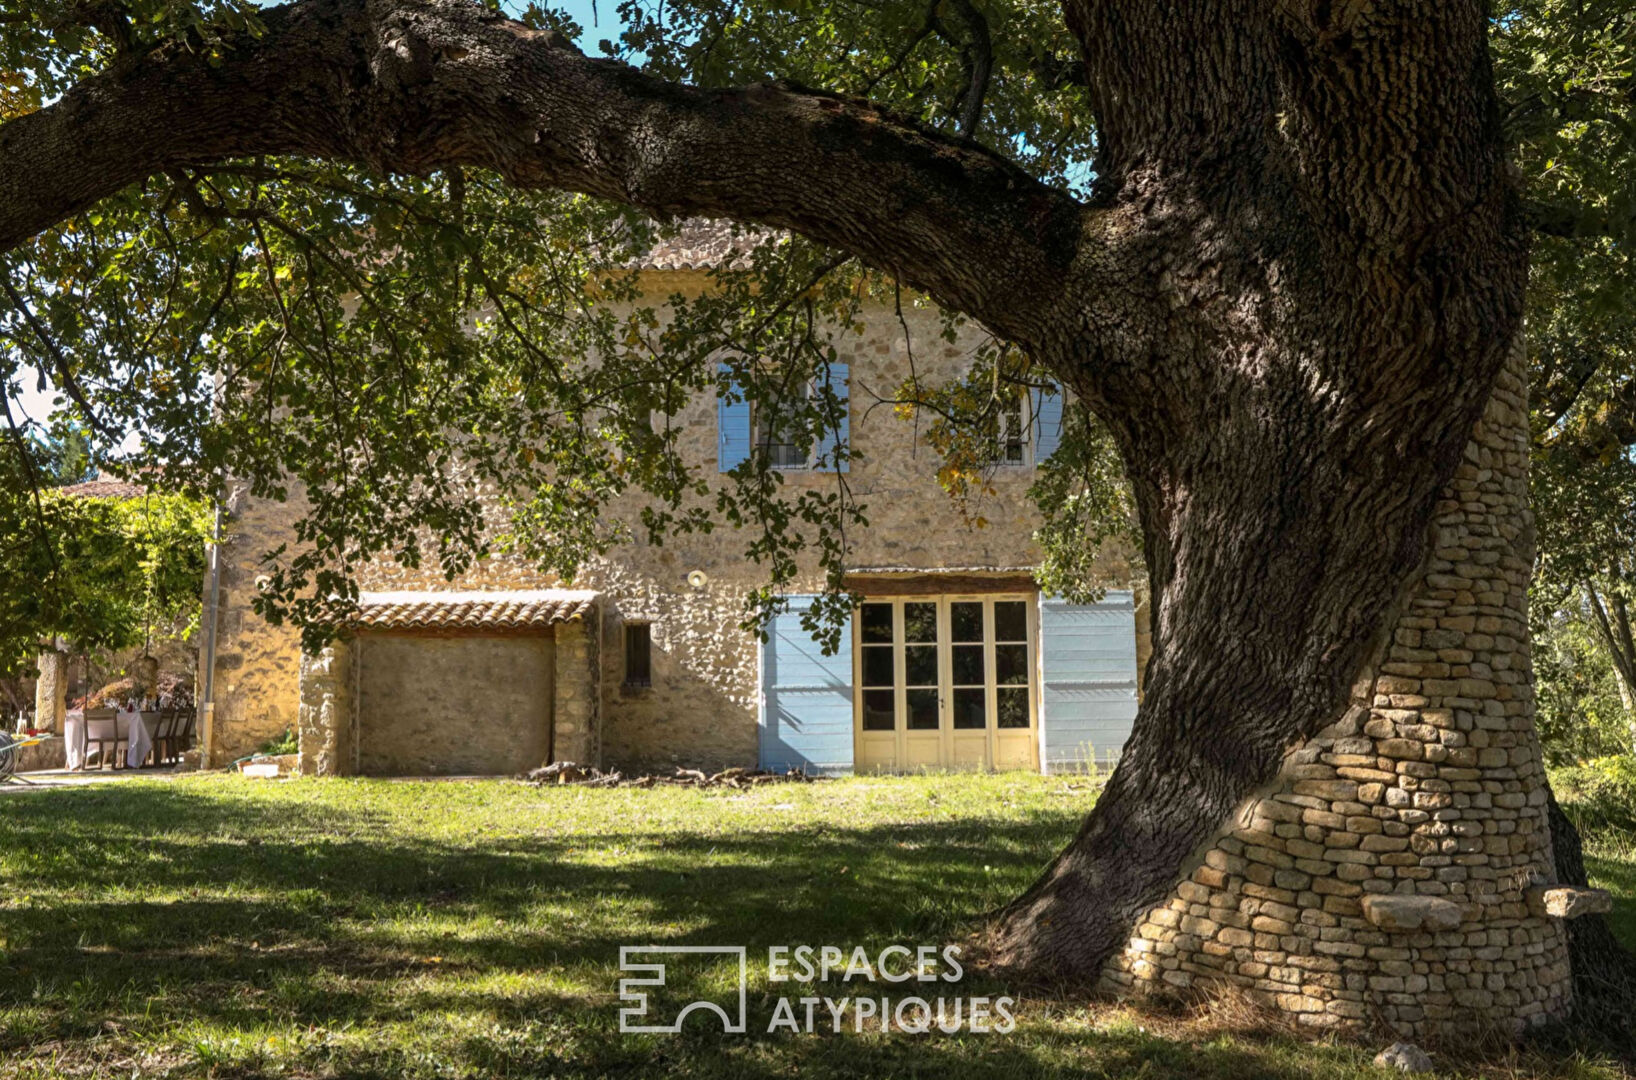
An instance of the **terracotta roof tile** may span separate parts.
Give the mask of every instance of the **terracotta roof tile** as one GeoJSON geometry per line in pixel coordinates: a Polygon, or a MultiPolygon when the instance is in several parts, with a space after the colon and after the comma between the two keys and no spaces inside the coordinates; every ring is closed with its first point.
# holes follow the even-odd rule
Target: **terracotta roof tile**
{"type": "Polygon", "coordinates": [[[147,492],[144,485],[122,481],[99,479],[60,487],[56,490],[62,495],[81,498],[133,498],[141,496],[147,492]]]}
{"type": "Polygon", "coordinates": [[[743,225],[736,226],[731,221],[693,218],[682,221],[675,236],[659,239],[638,261],[637,269],[666,271],[705,270],[724,266],[738,270],[748,265],[748,252],[767,238],[777,235],[771,231],[743,225]]]}
{"type": "Polygon", "coordinates": [[[593,607],[598,594],[585,590],[548,589],[544,590],[443,592],[421,591],[359,593],[358,627],[369,629],[449,629],[502,630],[533,628],[579,619],[593,607]]]}

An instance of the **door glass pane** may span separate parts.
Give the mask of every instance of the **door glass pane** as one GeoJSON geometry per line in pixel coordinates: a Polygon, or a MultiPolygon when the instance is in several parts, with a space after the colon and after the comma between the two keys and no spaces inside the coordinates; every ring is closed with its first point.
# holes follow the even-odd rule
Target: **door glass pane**
{"type": "Polygon", "coordinates": [[[955,689],[953,693],[953,728],[958,729],[983,729],[986,725],[985,691],[981,688],[955,689]]]}
{"type": "Polygon", "coordinates": [[[938,684],[937,661],[937,649],[935,645],[911,645],[905,647],[906,665],[907,671],[904,685],[934,686],[938,684]]]}
{"type": "Polygon", "coordinates": [[[866,646],[862,648],[863,670],[863,685],[875,687],[892,687],[895,683],[894,649],[889,646],[866,646]]]}
{"type": "Polygon", "coordinates": [[[952,647],[952,683],[956,685],[982,685],[984,681],[984,647],[980,645],[957,645],[952,647]]]}
{"type": "Polygon", "coordinates": [[[910,730],[937,730],[939,726],[938,717],[937,691],[932,689],[910,689],[906,693],[908,715],[906,727],[910,730]]]}
{"type": "Polygon", "coordinates": [[[995,622],[995,640],[1002,642],[1027,642],[1026,601],[998,601],[994,604],[995,622]]]}
{"type": "Polygon", "coordinates": [[[950,604],[951,618],[952,642],[981,642],[983,638],[983,604],[979,602],[958,602],[950,604]]]}
{"type": "Polygon", "coordinates": [[[1000,685],[1027,685],[1028,678],[1027,644],[1002,644],[995,646],[996,670],[996,682],[1000,685]]]}
{"type": "Polygon", "coordinates": [[[1001,729],[1029,728],[1028,690],[1026,686],[1002,687],[997,690],[997,714],[996,726],[1001,729]]]}
{"type": "Polygon", "coordinates": [[[888,644],[892,643],[892,605],[888,603],[866,603],[861,606],[861,641],[867,644],[873,643],[888,644]]]}
{"type": "Polygon", "coordinates": [[[894,691],[888,690],[866,690],[863,694],[863,707],[862,726],[865,731],[894,731],[895,710],[894,699],[894,691]]]}
{"type": "Polygon", "coordinates": [[[909,642],[936,643],[937,639],[937,606],[935,602],[913,602],[904,604],[905,640],[909,642]]]}

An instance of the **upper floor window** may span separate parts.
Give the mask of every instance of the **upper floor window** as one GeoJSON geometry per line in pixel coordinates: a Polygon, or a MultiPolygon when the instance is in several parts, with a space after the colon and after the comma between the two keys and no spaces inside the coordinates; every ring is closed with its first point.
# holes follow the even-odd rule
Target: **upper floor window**
{"type": "MultiPolygon", "coordinates": [[[[837,361],[829,364],[805,391],[812,395],[820,385],[826,387],[841,405],[837,428],[810,439],[792,419],[807,403],[804,399],[781,402],[750,402],[735,383],[733,396],[717,398],[718,471],[727,472],[756,454],[763,454],[769,467],[777,469],[836,469],[849,472],[850,441],[849,364],[837,361]]],[[[723,363],[720,370],[726,375],[731,368],[723,363]]]]}
{"type": "Polygon", "coordinates": [[[800,431],[793,417],[806,402],[800,401],[753,403],[752,408],[754,450],[765,455],[769,468],[806,469],[814,464],[811,444],[800,431]]]}
{"type": "Polygon", "coordinates": [[[1030,433],[1031,429],[1027,394],[1021,389],[1002,400],[997,417],[996,463],[1003,465],[1025,466],[1030,463],[1030,433]]]}

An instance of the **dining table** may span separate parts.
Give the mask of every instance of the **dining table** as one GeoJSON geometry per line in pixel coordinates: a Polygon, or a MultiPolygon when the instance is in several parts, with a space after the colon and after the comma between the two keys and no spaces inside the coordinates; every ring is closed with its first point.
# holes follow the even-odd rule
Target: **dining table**
{"type": "MultiPolygon", "coordinates": [[[[129,732],[125,764],[132,768],[141,767],[153,749],[153,737],[160,720],[160,712],[120,708],[117,717],[119,724],[129,732]]],[[[65,714],[64,733],[66,767],[71,770],[84,769],[87,763],[87,745],[84,709],[72,709],[65,714]]]]}

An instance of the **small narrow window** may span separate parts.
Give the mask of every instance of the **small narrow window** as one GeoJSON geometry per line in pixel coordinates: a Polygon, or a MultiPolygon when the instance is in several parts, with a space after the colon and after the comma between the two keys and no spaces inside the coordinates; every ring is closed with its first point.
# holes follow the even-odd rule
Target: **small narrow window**
{"type": "Polygon", "coordinates": [[[997,415],[997,429],[996,462],[1003,465],[1026,465],[1029,427],[1024,394],[1019,391],[1003,400],[997,415]]]}
{"type": "Polygon", "coordinates": [[[625,686],[646,687],[651,685],[651,626],[646,623],[627,623],[624,628],[625,642],[625,686]]]}

